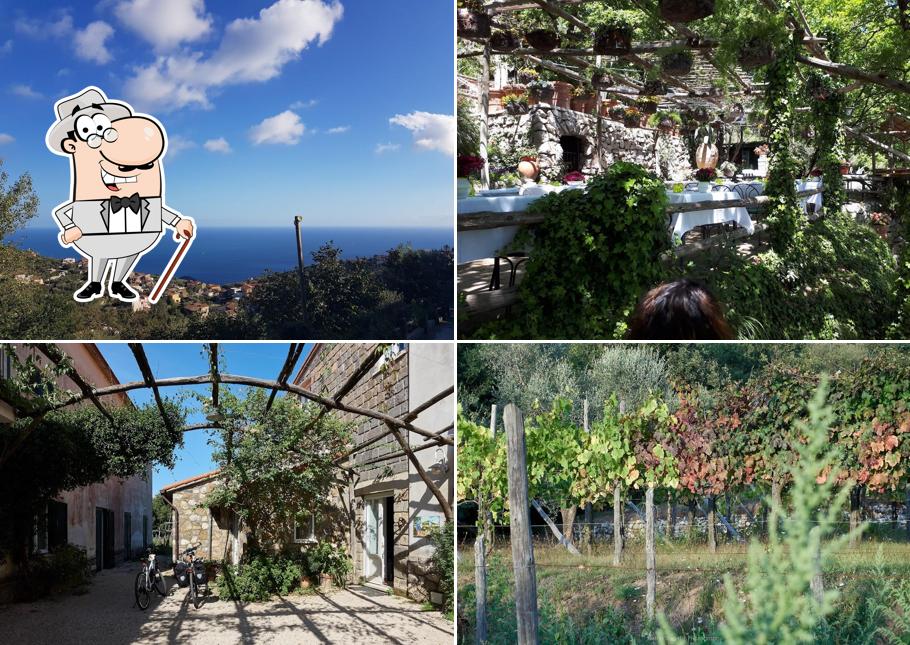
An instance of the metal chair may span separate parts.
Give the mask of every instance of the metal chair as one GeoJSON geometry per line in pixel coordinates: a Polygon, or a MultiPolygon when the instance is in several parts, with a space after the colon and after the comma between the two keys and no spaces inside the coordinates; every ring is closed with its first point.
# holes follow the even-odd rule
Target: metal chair
{"type": "Polygon", "coordinates": [[[739,183],[733,186],[732,190],[738,194],[741,199],[752,197],[756,197],[759,195],[758,190],[755,186],[749,183],[739,183]]]}
{"type": "Polygon", "coordinates": [[[709,192],[725,192],[729,190],[728,186],[727,186],[723,184],[716,184],[711,187],[711,188],[709,192]]]}
{"type": "Polygon", "coordinates": [[[508,286],[511,287],[515,286],[516,276],[519,267],[528,260],[528,255],[526,252],[516,251],[504,256],[499,256],[495,257],[493,271],[489,285],[488,290],[497,290],[501,288],[501,271],[500,260],[504,260],[509,263],[510,271],[510,276],[508,286]]]}
{"type": "Polygon", "coordinates": [[[699,186],[698,182],[690,182],[685,185],[685,190],[688,191],[697,191],[699,186]]]}

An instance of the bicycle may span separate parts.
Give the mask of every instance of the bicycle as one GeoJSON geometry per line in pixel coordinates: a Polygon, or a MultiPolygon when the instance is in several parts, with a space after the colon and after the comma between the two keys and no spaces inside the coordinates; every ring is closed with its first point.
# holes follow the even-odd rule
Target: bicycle
{"type": "Polygon", "coordinates": [[[150,602],[152,588],[163,598],[166,594],[165,583],[156,563],[156,553],[155,555],[149,547],[146,552],[146,557],[141,559],[142,569],[137,575],[134,588],[136,604],[142,610],[148,609],[150,602]]]}
{"type": "Polygon", "coordinates": [[[207,582],[207,576],[202,558],[195,557],[195,553],[199,545],[189,548],[183,552],[181,561],[175,565],[174,570],[179,586],[189,586],[188,594],[194,608],[198,609],[201,603],[200,586],[203,587],[202,595],[207,595],[208,591],[207,582]]]}

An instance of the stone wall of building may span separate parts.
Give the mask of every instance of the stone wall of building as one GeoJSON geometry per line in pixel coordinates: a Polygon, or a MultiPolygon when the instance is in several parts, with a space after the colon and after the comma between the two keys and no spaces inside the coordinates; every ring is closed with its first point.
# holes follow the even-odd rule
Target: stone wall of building
{"type": "Polygon", "coordinates": [[[536,148],[542,181],[559,181],[563,175],[563,148],[559,139],[564,136],[578,137],[584,140],[582,173],[593,175],[617,161],[626,161],[641,165],[667,179],[676,178],[690,169],[689,152],[684,139],[680,136],[665,134],[649,128],[627,128],[621,123],[601,117],[601,160],[598,168],[596,156],[597,117],[568,109],[539,104],[531,107],[528,113],[520,115],[498,114],[489,118],[491,147],[495,145],[505,152],[527,147],[536,148]]]}
{"type": "Polygon", "coordinates": [[[194,545],[200,545],[196,553],[200,558],[215,560],[230,559],[230,529],[229,520],[226,513],[212,512],[211,524],[209,509],[203,506],[206,498],[216,484],[216,480],[209,480],[198,485],[175,491],[173,495],[173,503],[179,514],[177,527],[178,553],[194,545]],[[210,527],[211,525],[211,551],[209,550],[210,527]]]}

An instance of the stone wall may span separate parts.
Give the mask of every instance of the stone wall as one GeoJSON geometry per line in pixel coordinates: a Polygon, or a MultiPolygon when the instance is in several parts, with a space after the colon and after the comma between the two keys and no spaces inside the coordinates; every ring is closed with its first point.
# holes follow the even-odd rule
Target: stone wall
{"type": "Polygon", "coordinates": [[[229,543],[230,527],[228,515],[213,510],[211,524],[211,553],[209,549],[209,536],[210,530],[209,509],[202,506],[207,496],[216,485],[217,480],[210,480],[194,486],[178,490],[173,493],[173,503],[179,514],[178,521],[178,554],[193,545],[200,545],[196,553],[201,558],[215,560],[230,559],[230,548],[229,543]]]}
{"type": "MultiPolygon", "coordinates": [[[[525,147],[536,148],[541,172],[541,181],[560,181],[563,175],[563,149],[559,138],[563,136],[581,137],[585,142],[582,170],[586,175],[596,174],[599,170],[595,156],[597,117],[568,109],[539,104],[531,107],[528,113],[521,115],[511,115],[504,113],[489,117],[491,147],[495,145],[505,152],[525,147]]],[[[667,179],[674,178],[690,169],[689,154],[685,140],[678,136],[664,134],[650,128],[627,128],[621,123],[601,117],[601,167],[605,168],[619,160],[639,164],[667,179]]]]}

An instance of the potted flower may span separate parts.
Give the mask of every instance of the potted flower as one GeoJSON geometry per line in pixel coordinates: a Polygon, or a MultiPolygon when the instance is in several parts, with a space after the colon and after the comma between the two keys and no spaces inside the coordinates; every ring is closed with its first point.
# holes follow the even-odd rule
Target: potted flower
{"type": "Polygon", "coordinates": [[[457,14],[457,33],[459,37],[473,39],[482,39],[489,38],[491,34],[491,18],[484,10],[480,0],[459,0],[459,8],[457,14]]]}
{"type": "Polygon", "coordinates": [[[590,113],[592,110],[595,103],[595,98],[593,88],[586,84],[575,88],[574,93],[574,97],[571,103],[571,108],[579,112],[586,113],[590,113]]]}
{"type": "Polygon", "coordinates": [[[595,28],[593,49],[595,54],[604,55],[622,55],[630,52],[633,32],[632,24],[618,13],[614,13],[607,21],[595,28]]]}
{"type": "Polygon", "coordinates": [[[533,98],[544,103],[551,103],[554,95],[554,87],[552,82],[538,78],[528,83],[527,88],[529,95],[533,98]]]}
{"type": "Polygon", "coordinates": [[[812,177],[816,178],[820,178],[823,174],[821,169],[817,167],[815,167],[810,171],[809,176],[812,177]]]}
{"type": "Polygon", "coordinates": [[[585,178],[584,174],[579,171],[573,171],[566,174],[563,178],[563,183],[570,185],[577,185],[585,183],[585,178]]]}
{"type": "Polygon", "coordinates": [[[569,109],[574,89],[572,85],[563,81],[554,81],[554,90],[555,94],[554,99],[554,103],[556,107],[569,109]]]}
{"type": "Polygon", "coordinates": [[[766,156],[770,153],[769,144],[765,143],[754,148],[753,153],[759,157],[766,156]]]}
{"type": "Polygon", "coordinates": [[[648,125],[665,133],[672,133],[675,129],[681,125],[682,121],[680,115],[674,112],[666,112],[662,111],[652,115],[648,120],[648,125]]]}
{"type": "Polygon", "coordinates": [[[528,67],[524,67],[519,69],[517,74],[518,76],[519,83],[526,85],[531,82],[539,78],[539,73],[535,69],[528,67]]]}
{"type": "Polygon", "coordinates": [[[641,112],[645,114],[656,114],[659,105],[659,102],[657,98],[652,96],[645,96],[637,100],[636,105],[641,112]]]}
{"type": "Polygon", "coordinates": [[[625,108],[619,104],[608,109],[608,114],[609,118],[615,121],[624,121],[625,108]]]}
{"type": "Polygon", "coordinates": [[[673,76],[683,76],[689,74],[692,68],[694,61],[693,56],[687,51],[683,50],[667,54],[661,57],[661,68],[664,73],[673,76]]]}
{"type": "Polygon", "coordinates": [[[710,188],[710,183],[716,179],[716,172],[714,168],[699,168],[695,174],[695,178],[699,183],[699,191],[704,192],[708,192],[710,188]]]}
{"type": "Polygon", "coordinates": [[[726,178],[731,179],[733,178],[737,171],[737,166],[730,161],[725,161],[719,166],[720,171],[726,178]]]}
{"type": "Polygon", "coordinates": [[[491,47],[494,51],[505,52],[510,52],[518,48],[520,44],[519,39],[511,30],[496,30],[490,38],[490,43],[491,47]]]}
{"type": "Polygon", "coordinates": [[[611,87],[614,83],[612,76],[608,72],[607,68],[595,66],[591,68],[590,75],[590,82],[594,87],[599,89],[611,87]]]}
{"type": "Polygon", "coordinates": [[[624,125],[628,128],[634,128],[640,126],[642,115],[641,111],[635,107],[629,107],[624,109],[623,114],[623,119],[624,125]]]}
{"type": "Polygon", "coordinates": [[[891,222],[891,218],[887,213],[879,212],[873,212],[870,216],[870,224],[879,236],[886,241],[888,240],[888,234],[891,222]]]}
{"type": "Polygon", "coordinates": [[[842,175],[846,175],[848,174],[850,169],[850,165],[848,161],[846,160],[841,160],[840,163],[840,174],[842,175]]]}
{"type": "Polygon", "coordinates": [[[661,18],[669,22],[679,22],[686,23],[707,17],[714,13],[715,5],[714,0],[659,0],[658,6],[661,18]]]}
{"type": "Polygon", "coordinates": [[[484,162],[482,158],[471,155],[460,155],[457,159],[457,193],[458,199],[463,199],[469,196],[472,190],[471,177],[476,178],[484,166],[484,162]]]}
{"type": "Polygon", "coordinates": [[[528,98],[523,94],[516,94],[508,94],[502,97],[502,105],[508,114],[513,115],[523,114],[527,112],[528,106],[528,98]]]}

